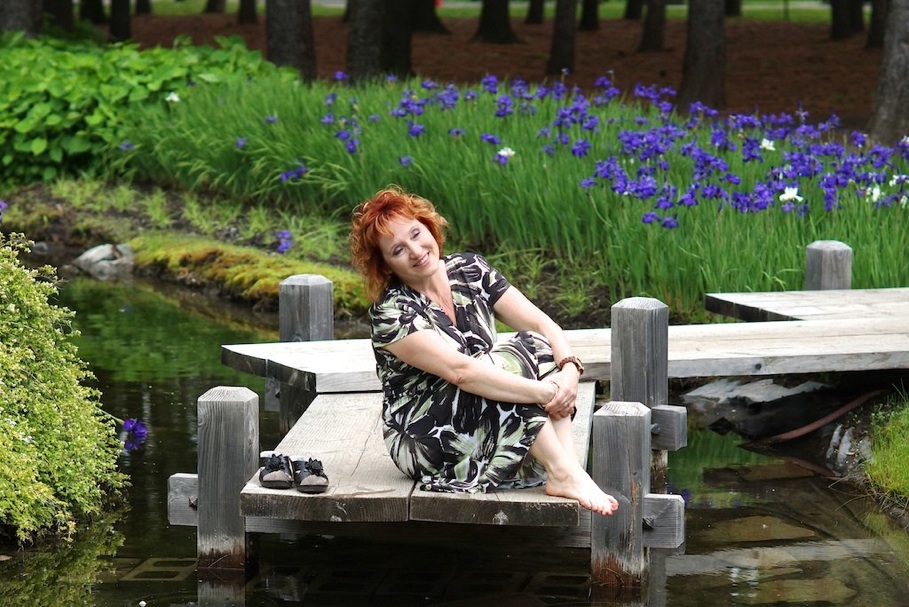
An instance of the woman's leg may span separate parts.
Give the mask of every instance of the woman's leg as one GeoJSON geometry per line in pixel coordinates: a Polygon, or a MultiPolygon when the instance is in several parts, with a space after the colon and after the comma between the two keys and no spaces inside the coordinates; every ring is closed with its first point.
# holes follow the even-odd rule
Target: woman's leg
{"type": "Polygon", "coordinates": [[[570,417],[555,422],[550,418],[541,429],[530,449],[530,454],[547,469],[547,481],[544,489],[548,495],[564,497],[575,499],[584,507],[594,512],[605,515],[613,514],[619,503],[611,496],[602,491],[579,463],[572,448],[567,448],[563,443],[566,430],[570,442],[570,417]]]}

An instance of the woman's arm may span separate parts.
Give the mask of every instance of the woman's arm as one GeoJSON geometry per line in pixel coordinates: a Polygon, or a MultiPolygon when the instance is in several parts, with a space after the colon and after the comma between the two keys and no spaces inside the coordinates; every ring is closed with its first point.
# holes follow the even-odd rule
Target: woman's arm
{"type": "MultiPolygon", "coordinates": [[[[495,314],[506,324],[516,330],[530,330],[538,332],[547,338],[552,348],[555,362],[557,363],[573,355],[566,335],[559,325],[534,304],[515,287],[511,285],[494,305],[495,314]]],[[[577,395],[577,386],[580,376],[579,369],[572,364],[566,364],[559,372],[548,377],[561,386],[556,398],[546,406],[547,412],[557,417],[571,413],[577,395]]]]}
{"type": "Polygon", "coordinates": [[[466,391],[486,398],[508,402],[548,404],[558,391],[549,379],[541,381],[528,379],[495,366],[489,359],[473,358],[454,349],[437,334],[429,330],[419,330],[387,346],[386,350],[407,364],[442,378],[466,391]]]}

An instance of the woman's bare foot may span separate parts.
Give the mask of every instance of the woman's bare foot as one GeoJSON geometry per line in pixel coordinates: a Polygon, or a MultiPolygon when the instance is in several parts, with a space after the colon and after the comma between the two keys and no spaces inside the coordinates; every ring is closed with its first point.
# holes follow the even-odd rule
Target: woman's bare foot
{"type": "Polygon", "coordinates": [[[550,474],[545,485],[545,492],[549,495],[577,500],[583,507],[593,512],[603,515],[612,515],[618,507],[618,501],[612,496],[602,491],[587,473],[580,466],[565,478],[559,479],[550,474]]]}

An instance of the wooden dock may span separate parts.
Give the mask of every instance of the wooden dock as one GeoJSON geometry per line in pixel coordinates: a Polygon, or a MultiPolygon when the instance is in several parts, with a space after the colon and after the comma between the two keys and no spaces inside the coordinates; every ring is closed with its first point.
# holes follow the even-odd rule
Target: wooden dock
{"type": "MultiPolygon", "coordinates": [[[[849,320],[772,321],[764,322],[669,326],[668,373],[670,378],[772,375],[909,368],[909,312],[907,308],[907,315],[849,320]]],[[[222,346],[222,362],[235,369],[320,393],[378,391],[379,386],[369,339],[228,345],[222,346]]],[[[572,350],[586,363],[585,379],[606,380],[610,379],[611,333],[608,328],[567,331],[572,350]]]]}

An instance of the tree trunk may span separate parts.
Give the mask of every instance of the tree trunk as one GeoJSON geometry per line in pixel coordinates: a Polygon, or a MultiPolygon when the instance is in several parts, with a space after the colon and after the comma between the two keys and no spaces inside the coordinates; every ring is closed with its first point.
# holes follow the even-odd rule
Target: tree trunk
{"type": "Polygon", "coordinates": [[[313,25],[310,0],[266,0],[265,8],[266,14],[266,58],[277,65],[290,66],[297,69],[304,81],[313,81],[317,75],[314,47],[313,25]]]}
{"type": "Polygon", "coordinates": [[[103,0],[80,0],[78,7],[78,16],[79,20],[86,20],[93,24],[98,25],[107,23],[107,17],[105,11],[103,0]]]}
{"type": "Polygon", "coordinates": [[[412,76],[412,48],[413,16],[415,11],[417,0],[385,0],[386,8],[383,20],[380,62],[380,66],[384,74],[392,74],[400,78],[408,78],[412,76]]]}
{"type": "Polygon", "coordinates": [[[830,0],[831,14],[831,39],[835,40],[848,38],[852,33],[850,6],[850,0],[830,0]]]}
{"type": "Polygon", "coordinates": [[[723,6],[714,0],[690,0],[687,27],[687,40],[683,63],[683,74],[678,99],[678,106],[682,112],[687,111],[689,105],[695,102],[700,102],[714,109],[722,109],[725,104],[724,90],[725,72],[725,39],[723,6]]]}
{"type": "Polygon", "coordinates": [[[598,14],[599,0],[582,0],[581,5],[581,16],[578,29],[582,31],[597,31],[599,28],[599,19],[598,14]]]}
{"type": "Polygon", "coordinates": [[[887,17],[889,6],[889,0],[872,0],[872,11],[867,40],[866,44],[867,48],[883,48],[884,44],[884,35],[887,21],[887,17]]]}
{"type": "Polygon", "coordinates": [[[217,13],[221,14],[225,13],[226,9],[226,0],[207,0],[207,1],[203,9],[203,13],[217,13]]]}
{"type": "Polygon", "coordinates": [[[50,24],[60,28],[65,31],[70,32],[74,30],[74,8],[72,0],[43,0],[43,12],[48,18],[50,24]]]}
{"type": "Polygon", "coordinates": [[[725,0],[725,17],[742,17],[742,0],[725,0]]]}
{"type": "Polygon", "coordinates": [[[530,24],[543,24],[545,19],[545,0],[529,0],[528,5],[528,10],[525,23],[530,24]]]}
{"type": "Polygon", "coordinates": [[[257,4],[256,0],[240,0],[238,15],[238,23],[243,24],[254,24],[258,22],[257,4]]]}
{"type": "Polygon", "coordinates": [[[361,82],[379,78],[382,74],[380,59],[382,43],[382,28],[384,16],[384,0],[356,0],[355,5],[349,14],[350,24],[347,46],[347,71],[352,82],[361,82]]]}
{"type": "Polygon", "coordinates": [[[412,24],[414,32],[422,32],[443,34],[447,35],[452,33],[442,22],[439,18],[436,11],[436,4],[435,0],[416,0],[414,4],[414,14],[412,24]]]}
{"type": "Polygon", "coordinates": [[[626,20],[638,20],[642,19],[644,6],[646,0],[626,0],[626,4],[623,18],[626,20]]]}
{"type": "Polygon", "coordinates": [[[126,41],[131,39],[131,11],[130,0],[111,0],[110,5],[110,14],[109,39],[114,42],[119,42],[126,41]]]}
{"type": "Polygon", "coordinates": [[[574,73],[575,40],[577,5],[578,0],[556,0],[556,9],[552,35],[550,54],[546,70],[546,75],[567,74],[574,73]]]}
{"type": "Polygon", "coordinates": [[[135,15],[146,14],[152,14],[152,9],[151,0],[136,0],[135,15]]]}
{"type": "Polygon", "coordinates": [[[865,0],[850,0],[849,5],[849,19],[850,29],[852,33],[861,33],[864,29],[864,4],[865,0]]]}
{"type": "Polygon", "coordinates": [[[36,37],[40,31],[42,10],[42,5],[41,1],[25,0],[3,0],[3,10],[0,10],[0,31],[20,31],[25,32],[26,37],[36,37]]]}
{"type": "Polygon", "coordinates": [[[876,90],[869,130],[872,139],[885,145],[894,145],[909,133],[909,0],[890,0],[890,7],[884,40],[883,58],[876,90]]]}
{"type": "Polygon", "coordinates": [[[513,31],[510,24],[508,0],[482,0],[481,10],[478,28],[472,38],[472,42],[480,42],[505,44],[522,42],[513,31]]]}
{"type": "Polygon", "coordinates": [[[647,7],[646,14],[642,30],[642,39],[638,50],[641,52],[658,51],[664,50],[664,37],[666,17],[666,0],[647,0],[647,7]]]}

